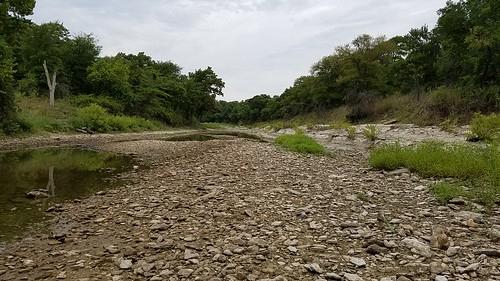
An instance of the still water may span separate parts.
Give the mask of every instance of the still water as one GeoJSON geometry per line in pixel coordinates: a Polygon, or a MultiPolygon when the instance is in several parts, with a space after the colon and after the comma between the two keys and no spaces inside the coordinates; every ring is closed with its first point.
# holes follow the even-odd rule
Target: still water
{"type": "Polygon", "coordinates": [[[0,153],[0,241],[7,241],[21,235],[38,222],[48,218],[46,211],[50,204],[64,201],[64,200],[81,198],[116,184],[116,175],[132,167],[132,158],[117,155],[111,153],[80,149],[37,149],[0,153]]]}

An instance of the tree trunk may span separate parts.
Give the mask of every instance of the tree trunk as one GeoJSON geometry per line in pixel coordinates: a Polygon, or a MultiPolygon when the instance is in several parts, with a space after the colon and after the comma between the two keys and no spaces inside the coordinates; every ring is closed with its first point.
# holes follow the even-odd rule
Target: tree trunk
{"type": "Polygon", "coordinates": [[[50,197],[54,197],[55,195],[55,188],[56,188],[54,180],[54,167],[52,166],[50,167],[49,168],[49,176],[48,183],[46,189],[47,189],[47,193],[49,196],[50,197]]]}
{"type": "Polygon", "coordinates": [[[57,86],[56,79],[57,73],[55,70],[54,72],[51,80],[50,76],[46,63],[45,59],[43,65],[44,68],[47,81],[47,83],[49,90],[49,102],[50,106],[54,106],[55,104],[55,94],[56,84],[57,86]]]}

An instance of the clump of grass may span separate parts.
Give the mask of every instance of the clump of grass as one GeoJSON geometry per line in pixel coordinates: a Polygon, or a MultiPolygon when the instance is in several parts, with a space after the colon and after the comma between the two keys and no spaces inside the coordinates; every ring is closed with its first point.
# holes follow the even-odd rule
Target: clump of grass
{"type": "Polygon", "coordinates": [[[314,139],[306,135],[302,131],[298,131],[294,134],[288,134],[279,136],[275,141],[276,144],[288,150],[300,153],[308,154],[323,155],[327,153],[326,149],[314,139]]]}
{"type": "Polygon", "coordinates": [[[345,128],[347,134],[347,138],[350,140],[355,140],[357,131],[356,127],[352,126],[350,126],[345,128]]]}
{"type": "Polygon", "coordinates": [[[466,197],[467,194],[463,187],[456,183],[445,182],[441,182],[434,185],[431,190],[434,195],[438,200],[438,201],[442,203],[446,203],[452,199],[462,197],[466,197]]]}
{"type": "Polygon", "coordinates": [[[488,115],[476,114],[470,124],[471,136],[468,137],[483,141],[492,141],[500,138],[500,115],[494,114],[488,115]]]}
{"type": "Polygon", "coordinates": [[[330,129],[345,129],[351,127],[351,123],[345,120],[338,120],[340,121],[335,121],[335,122],[329,125],[330,129]]]}
{"type": "Polygon", "coordinates": [[[457,126],[458,122],[457,118],[449,118],[439,124],[440,129],[446,132],[451,133],[455,133],[456,131],[457,126]]]}
{"type": "Polygon", "coordinates": [[[366,139],[371,141],[375,141],[378,137],[379,132],[378,128],[374,125],[372,124],[368,124],[365,129],[364,127],[363,133],[366,139]]]}
{"type": "Polygon", "coordinates": [[[436,185],[433,190],[437,197],[443,200],[448,200],[459,195],[487,204],[491,204],[498,200],[500,195],[500,152],[497,145],[491,145],[484,147],[462,144],[447,144],[436,142],[427,142],[411,147],[403,147],[398,144],[391,144],[382,146],[372,150],[369,160],[371,166],[378,169],[392,170],[397,168],[404,167],[425,177],[454,178],[459,181],[456,183],[445,183],[436,185]],[[462,188],[463,185],[470,187],[469,189],[462,188]]]}

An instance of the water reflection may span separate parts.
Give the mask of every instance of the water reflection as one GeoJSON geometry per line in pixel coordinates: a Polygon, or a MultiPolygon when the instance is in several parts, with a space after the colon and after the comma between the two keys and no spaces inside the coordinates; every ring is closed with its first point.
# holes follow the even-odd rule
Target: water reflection
{"type": "Polygon", "coordinates": [[[64,200],[83,197],[109,186],[109,181],[116,174],[132,166],[131,159],[113,154],[79,149],[44,149],[42,150],[35,150],[0,153],[0,240],[7,240],[17,235],[21,234],[34,224],[46,218],[45,211],[49,202],[59,202],[64,200]]]}

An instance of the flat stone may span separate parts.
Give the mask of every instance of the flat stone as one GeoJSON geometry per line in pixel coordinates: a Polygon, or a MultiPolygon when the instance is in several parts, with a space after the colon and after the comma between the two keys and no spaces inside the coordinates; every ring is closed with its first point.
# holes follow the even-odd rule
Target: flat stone
{"type": "Polygon", "coordinates": [[[187,260],[194,259],[199,257],[199,254],[195,252],[188,249],[186,249],[184,255],[184,259],[187,260]]]}
{"type": "Polygon", "coordinates": [[[358,275],[356,274],[346,273],[345,272],[344,277],[347,281],[363,281],[363,279],[358,275]]]}
{"type": "Polygon", "coordinates": [[[365,267],[366,265],[366,263],[364,259],[355,257],[351,257],[349,261],[357,267],[365,267]]]}
{"type": "Polygon", "coordinates": [[[485,255],[491,257],[500,257],[500,250],[494,249],[478,249],[480,250],[475,250],[474,253],[476,255],[485,255]]]}
{"type": "Polygon", "coordinates": [[[339,275],[335,273],[326,273],[325,276],[326,279],[329,280],[342,280],[342,276],[339,275]]]}
{"type": "Polygon", "coordinates": [[[132,268],[133,265],[132,260],[120,258],[119,260],[118,258],[118,265],[120,269],[126,269],[124,270],[132,268]]]}
{"type": "Polygon", "coordinates": [[[181,269],[178,271],[178,275],[179,275],[185,278],[188,278],[194,271],[193,269],[189,269],[183,268],[185,269],[181,269]]]}
{"type": "Polygon", "coordinates": [[[433,256],[431,251],[430,246],[421,242],[416,239],[412,238],[405,238],[402,242],[406,247],[413,250],[414,251],[418,254],[425,257],[429,257],[433,256]]]}
{"type": "Polygon", "coordinates": [[[307,270],[313,273],[321,274],[323,273],[323,269],[319,266],[320,265],[316,263],[312,263],[310,264],[306,264],[305,267],[307,270]]]}

